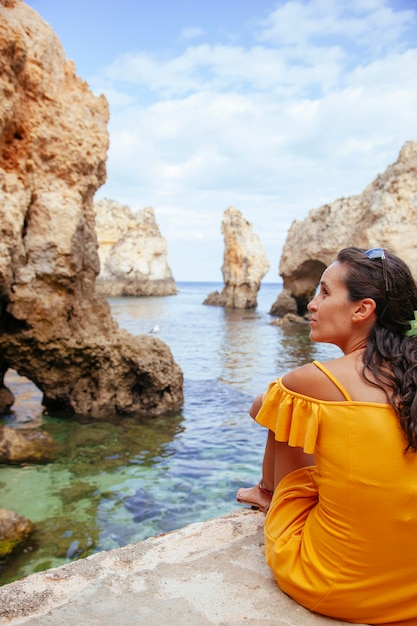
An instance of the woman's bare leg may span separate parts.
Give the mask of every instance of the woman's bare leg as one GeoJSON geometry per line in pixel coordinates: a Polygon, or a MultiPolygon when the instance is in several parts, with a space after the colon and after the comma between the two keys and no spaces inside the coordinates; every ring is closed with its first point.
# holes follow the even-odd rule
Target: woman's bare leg
{"type": "Polygon", "coordinates": [[[265,512],[268,510],[274,489],[275,461],[276,456],[275,451],[275,443],[274,433],[269,430],[266,443],[262,467],[262,479],[256,486],[248,488],[239,489],[237,493],[237,501],[243,503],[250,504],[259,508],[265,512]]]}
{"type": "Polygon", "coordinates": [[[237,494],[237,501],[245,503],[252,504],[259,507],[262,510],[267,510],[271,500],[273,491],[280,481],[289,473],[299,468],[314,465],[314,455],[305,454],[302,448],[296,447],[290,447],[287,443],[276,441],[273,431],[269,430],[266,443],[262,467],[262,478],[259,484],[253,487],[245,489],[240,489],[237,494]]]}
{"type": "Polygon", "coordinates": [[[268,432],[262,466],[262,478],[261,482],[263,487],[272,493],[276,485],[275,478],[275,468],[277,461],[277,457],[276,444],[279,442],[276,442],[273,431],[268,430],[268,432]]]}

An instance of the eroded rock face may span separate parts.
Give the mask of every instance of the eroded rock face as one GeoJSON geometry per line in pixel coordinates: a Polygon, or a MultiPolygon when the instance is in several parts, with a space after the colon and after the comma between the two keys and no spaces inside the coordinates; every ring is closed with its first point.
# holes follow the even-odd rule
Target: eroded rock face
{"type": "Polygon", "coordinates": [[[252,226],[242,215],[238,209],[230,207],[224,213],[224,218],[222,224],[222,230],[225,245],[224,260],[222,271],[225,285],[221,293],[214,292],[209,295],[203,304],[245,309],[257,307],[257,296],[262,279],[268,271],[270,266],[265,250],[258,237],[253,231],[252,226]]]}
{"type": "MultiPolygon", "coordinates": [[[[280,262],[279,272],[283,279],[286,301],[291,294],[300,315],[305,314],[307,302],[313,297],[321,275],[327,265],[333,261],[340,249],[350,246],[356,246],[368,249],[374,247],[383,247],[400,256],[409,266],[414,275],[417,276],[417,193],[417,142],[410,141],[404,145],[396,162],[388,167],[384,173],[380,175],[359,195],[340,199],[316,209],[311,210],[305,220],[293,222],[287,236],[280,262]]],[[[278,309],[283,315],[282,306],[284,299],[279,296],[271,311],[273,315],[278,309]]]]}
{"type": "Polygon", "coordinates": [[[29,7],[19,0],[0,0],[0,261],[0,373],[12,367],[35,383],[43,393],[45,405],[97,418],[115,414],[154,415],[178,409],[183,401],[182,374],[168,347],[160,341],[146,337],[133,337],[121,330],[112,318],[107,301],[95,293],[95,282],[99,269],[93,196],[106,177],[108,107],[104,97],[95,97],[84,82],[76,76],[73,63],[66,60],[61,44],[49,26],[29,7]]]}
{"type": "Polygon", "coordinates": [[[100,271],[96,284],[97,292],[110,296],[163,296],[177,294],[177,289],[167,259],[167,245],[159,230],[153,209],[149,206],[134,214],[128,206],[123,206],[108,198],[95,202],[96,230],[99,247],[100,271]]]}

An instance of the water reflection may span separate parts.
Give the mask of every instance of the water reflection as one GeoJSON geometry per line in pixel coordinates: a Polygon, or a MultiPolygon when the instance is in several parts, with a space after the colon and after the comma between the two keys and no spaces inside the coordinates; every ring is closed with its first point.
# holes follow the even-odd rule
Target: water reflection
{"type": "Polygon", "coordinates": [[[223,309],[222,332],[217,348],[217,356],[220,366],[219,380],[255,395],[263,391],[270,382],[290,370],[315,360],[334,358],[340,355],[340,350],[334,346],[312,343],[309,334],[310,329],[308,324],[294,324],[275,326],[271,324],[272,318],[263,311],[249,311],[223,309]]]}
{"type": "Polygon", "coordinates": [[[279,371],[285,372],[299,366],[312,361],[315,357],[315,345],[310,339],[309,333],[310,329],[308,324],[302,325],[289,324],[278,327],[279,335],[279,340],[277,344],[278,351],[277,358],[277,364],[279,371]]]}
{"type": "Polygon", "coordinates": [[[277,368],[281,375],[290,370],[315,360],[326,360],[340,356],[341,352],[338,347],[327,344],[315,343],[310,340],[309,333],[310,329],[308,324],[291,324],[278,327],[277,357],[276,358],[277,368]]]}
{"type": "Polygon", "coordinates": [[[269,333],[265,326],[267,321],[263,314],[243,310],[223,309],[224,320],[222,336],[218,346],[218,356],[221,366],[220,380],[226,383],[235,385],[241,389],[252,388],[251,382],[259,376],[266,369],[270,371],[272,363],[269,359],[270,343],[274,338],[274,329],[269,333]]]}
{"type": "Polygon", "coordinates": [[[157,323],[161,323],[168,313],[170,306],[170,299],[177,296],[155,297],[115,297],[107,299],[110,304],[113,316],[124,320],[141,321],[141,332],[145,333],[153,328],[157,323]]]}

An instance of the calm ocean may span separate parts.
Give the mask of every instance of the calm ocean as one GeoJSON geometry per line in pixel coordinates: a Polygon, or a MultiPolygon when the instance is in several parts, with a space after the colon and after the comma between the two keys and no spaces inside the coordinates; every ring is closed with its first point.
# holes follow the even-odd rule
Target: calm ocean
{"type": "Polygon", "coordinates": [[[12,411],[1,423],[13,426],[39,424],[61,443],[62,451],[58,459],[48,465],[3,466],[0,473],[1,507],[16,510],[36,523],[36,530],[27,545],[0,564],[0,584],[104,550],[122,546],[199,521],[203,521],[229,512],[239,507],[235,500],[236,489],[258,481],[266,432],[251,420],[247,413],[253,397],[265,389],[269,382],[292,368],[314,359],[325,360],[339,354],[335,347],[310,343],[308,326],[274,327],[268,313],[281,288],[278,284],[263,284],[258,297],[258,307],[253,310],[232,310],[202,305],[207,295],[223,285],[212,283],[178,283],[179,294],[163,298],[109,298],[113,314],[120,325],[134,335],[152,332],[168,344],[184,373],[185,404],[177,416],[163,416],[139,422],[128,418],[96,423],[60,419],[42,412],[39,392],[32,384],[10,372],[5,380],[18,398],[12,411]]]}

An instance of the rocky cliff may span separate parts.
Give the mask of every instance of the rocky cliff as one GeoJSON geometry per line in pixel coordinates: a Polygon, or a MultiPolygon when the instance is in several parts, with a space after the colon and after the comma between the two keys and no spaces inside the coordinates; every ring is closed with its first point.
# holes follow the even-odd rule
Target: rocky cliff
{"type": "Polygon", "coordinates": [[[374,247],[383,247],[403,258],[417,278],[417,248],[415,244],[417,240],[417,142],[410,141],[404,145],[396,162],[388,167],[384,173],[378,176],[360,195],[339,199],[334,202],[312,210],[304,220],[293,222],[288,233],[280,261],[279,272],[283,279],[284,289],[270,311],[275,315],[283,315],[285,311],[305,313],[307,303],[314,295],[320,276],[327,265],[333,261],[340,249],[352,245],[368,249],[374,247]]]}
{"type": "MultiPolygon", "coordinates": [[[[106,177],[107,130],[108,108],[104,97],[95,97],[84,82],[76,75],[73,63],[67,60],[58,38],[36,12],[19,0],[0,0],[0,309],[0,375],[11,367],[35,382],[44,395],[44,405],[96,418],[117,414],[151,415],[178,409],[183,401],[182,373],[164,342],[148,337],[133,337],[120,329],[112,318],[107,301],[95,293],[95,281],[99,270],[93,196],[106,177]]],[[[11,402],[3,392],[3,402],[6,406],[11,402]]]]}
{"type": "Polygon", "coordinates": [[[96,224],[96,232],[99,246],[100,272],[96,282],[97,292],[110,296],[163,296],[178,293],[167,259],[167,245],[159,230],[153,209],[148,207],[134,214],[129,207],[108,199],[95,202],[96,224]]]}
{"type": "Polygon", "coordinates": [[[269,269],[270,265],[266,255],[265,250],[258,237],[253,231],[252,225],[244,218],[238,209],[230,207],[223,213],[222,230],[225,245],[224,260],[222,268],[224,287],[221,293],[217,292],[210,293],[204,304],[244,309],[257,307],[257,295],[262,279],[269,269]]]}

